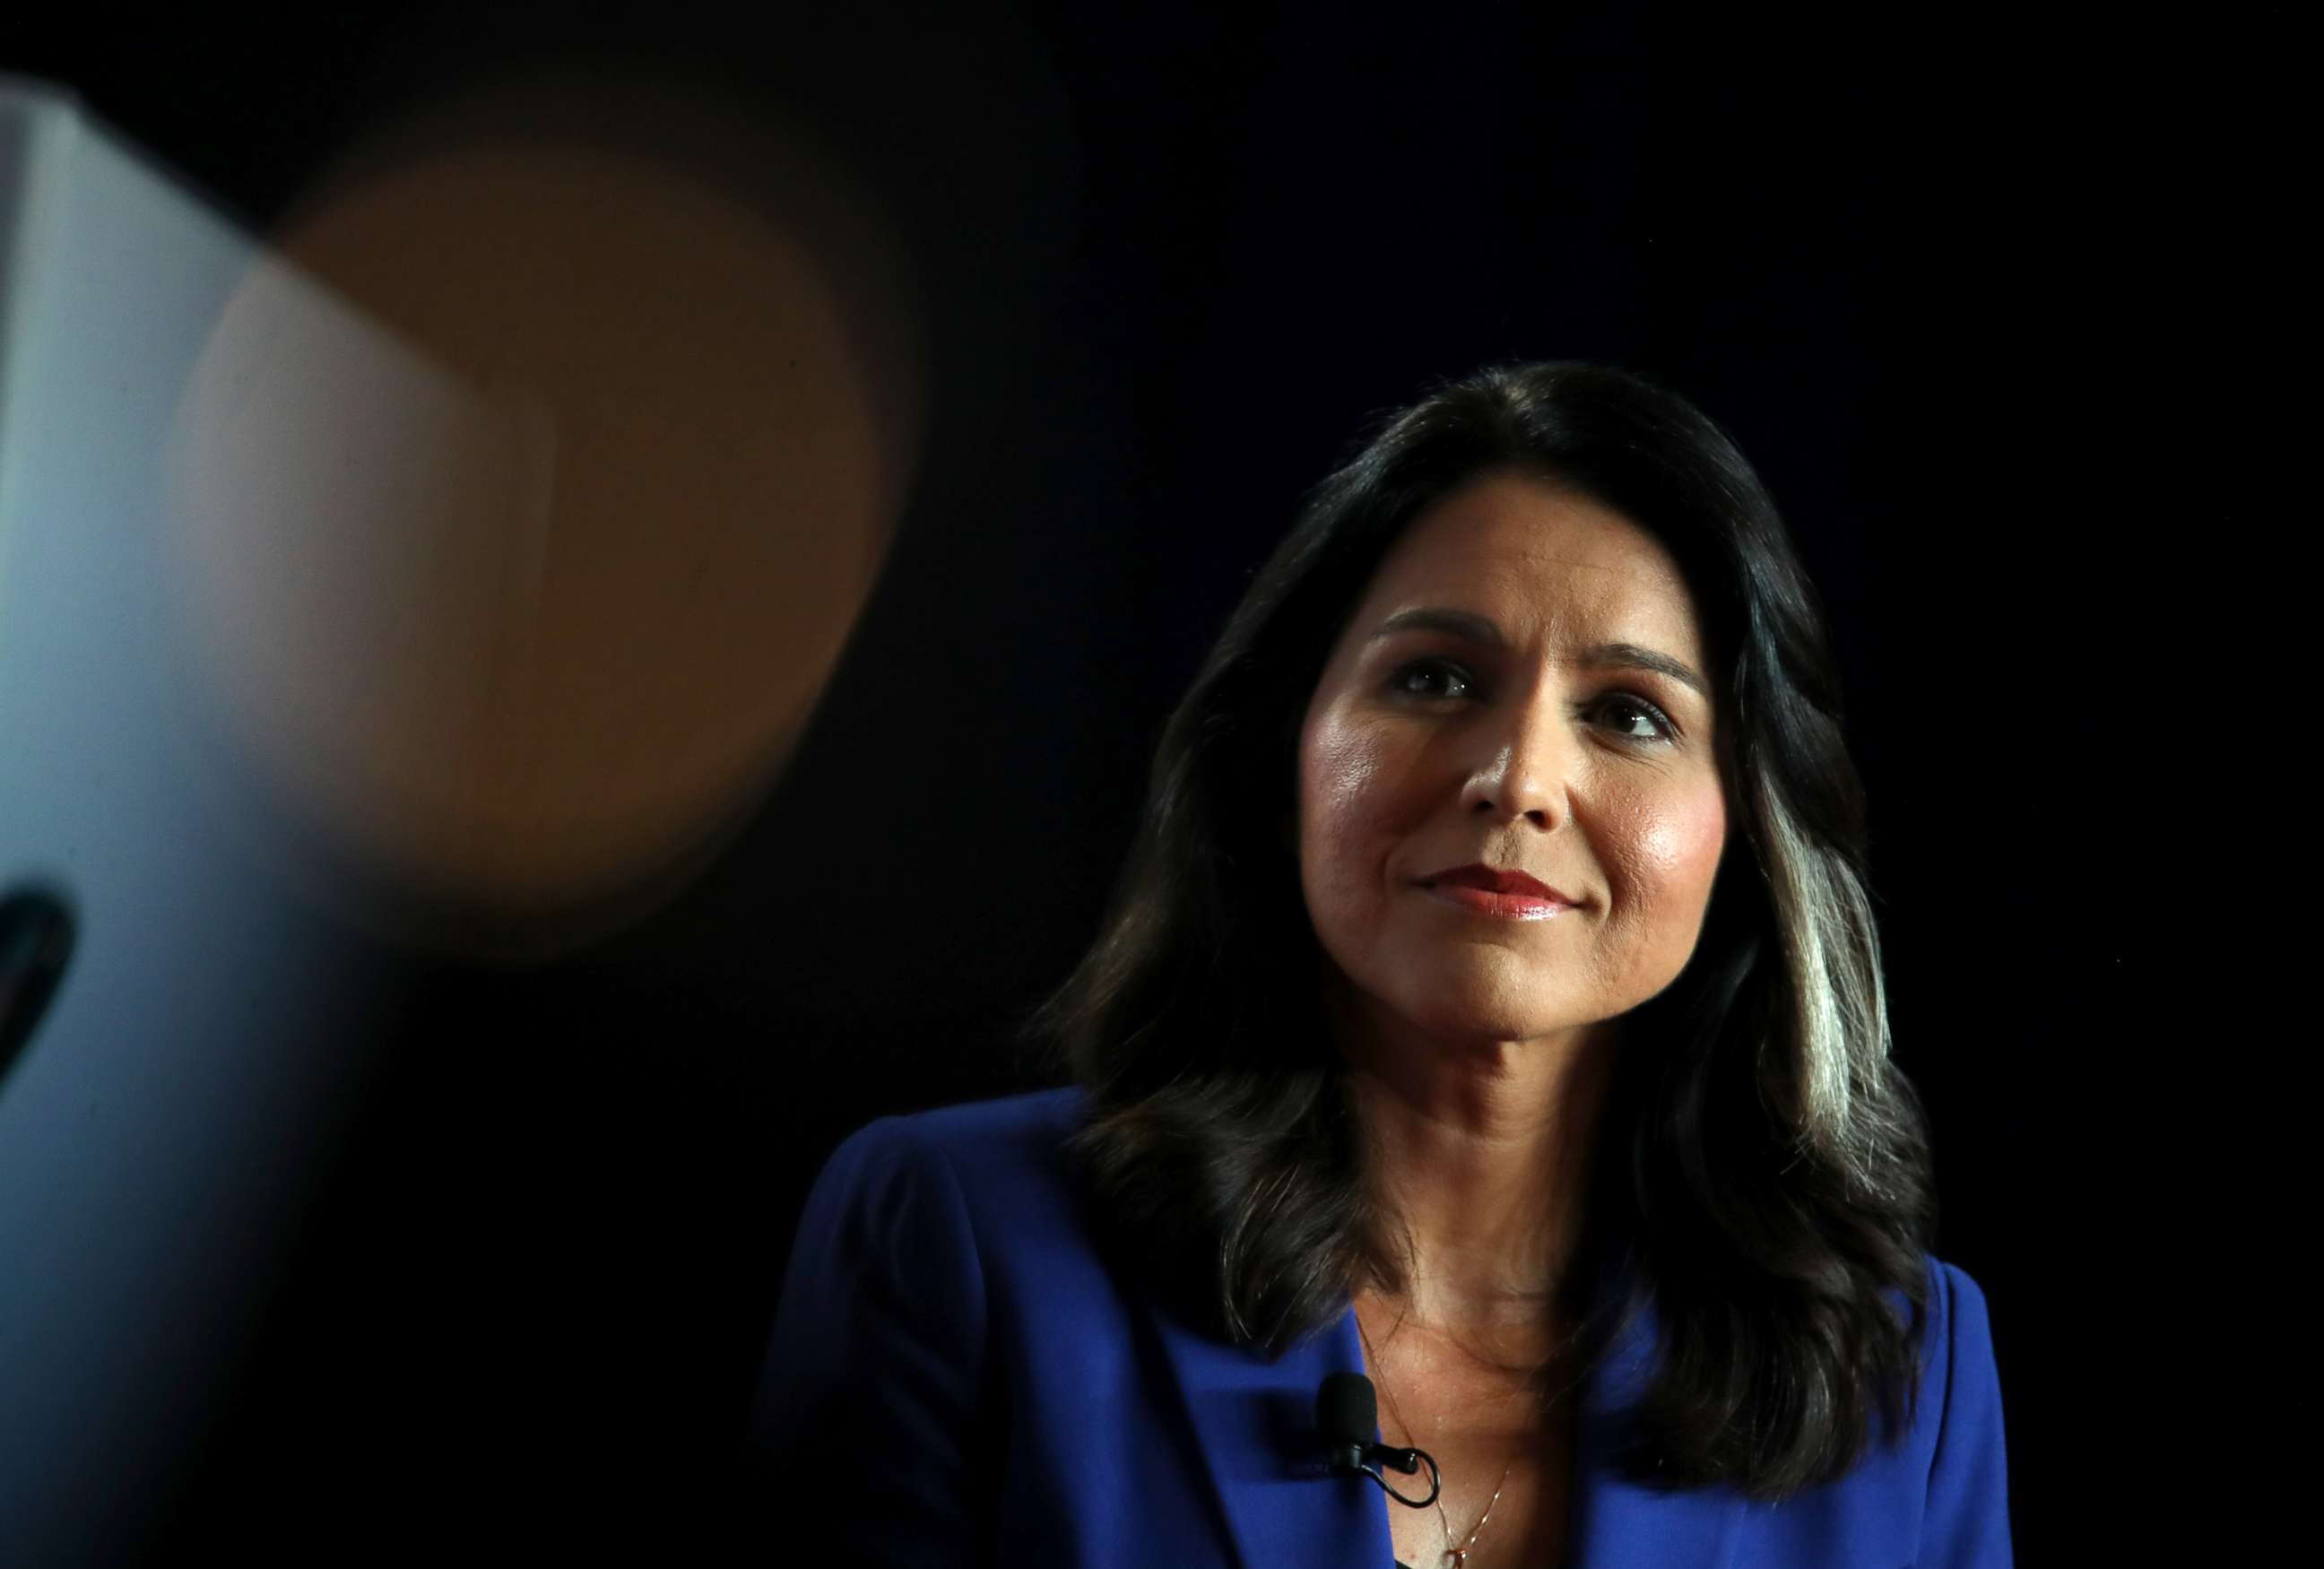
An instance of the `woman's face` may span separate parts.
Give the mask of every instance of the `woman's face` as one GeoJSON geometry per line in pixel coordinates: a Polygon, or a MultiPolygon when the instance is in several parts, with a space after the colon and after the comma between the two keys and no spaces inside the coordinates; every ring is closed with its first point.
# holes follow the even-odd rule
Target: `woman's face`
{"type": "Polygon", "coordinates": [[[1606,646],[1635,644],[1711,679],[1690,594],[1673,559],[1654,538],[1607,506],[1527,474],[1496,469],[1442,498],[1417,516],[1383,561],[1337,643],[1305,715],[1299,746],[1297,844],[1306,905],[1322,946],[1373,1025],[1465,1045],[1570,1038],[1646,1002],[1676,978],[1694,949],[1726,840],[1712,699],[1673,674],[1619,664],[1606,646]],[[1443,874],[1480,867],[1524,873],[1572,899],[1570,907],[1455,890],[1443,874]]]}

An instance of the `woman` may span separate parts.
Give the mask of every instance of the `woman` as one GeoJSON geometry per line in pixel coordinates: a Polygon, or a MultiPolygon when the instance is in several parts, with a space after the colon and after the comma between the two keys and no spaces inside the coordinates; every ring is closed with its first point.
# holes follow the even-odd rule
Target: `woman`
{"type": "Polygon", "coordinates": [[[1841,737],[1838,684],[1815,597],[1765,489],[1727,436],[1682,400],[1630,374],[1547,363],[1480,373],[1405,410],[1324,484],[1254,583],[1163,736],[1144,823],[1102,937],[1036,1024],[1074,1080],[1068,1088],[875,1121],[839,1147],[805,1209],[753,1424],[767,1503],[850,1562],[1213,1565],[2005,1564],[2009,1559],[2001,1407],[1981,1292],[1926,1251],[1934,1214],[1924,1121],[1890,1059],[1859,785],[1841,737]],[[1377,1440],[1433,1459],[1410,1476],[1371,1465],[1399,1495],[1330,1462],[1317,1392],[1331,1373],[1363,1373],[1379,1394],[1377,1440]]]}

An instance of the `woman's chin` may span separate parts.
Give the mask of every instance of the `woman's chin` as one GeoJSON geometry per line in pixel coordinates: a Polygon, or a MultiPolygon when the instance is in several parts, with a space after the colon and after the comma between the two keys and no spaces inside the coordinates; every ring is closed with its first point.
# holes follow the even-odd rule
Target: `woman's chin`
{"type": "Polygon", "coordinates": [[[1605,1016],[1591,1008],[1591,999],[1563,997],[1531,966],[1511,965],[1499,951],[1485,955],[1485,964],[1455,964],[1372,976],[1370,985],[1336,968],[1331,995],[1343,1026],[1378,1041],[1406,1043],[1402,1048],[1490,1054],[1510,1046],[1576,1039],[1605,1016]]]}
{"type": "Polygon", "coordinates": [[[1440,1005],[1407,1016],[1416,1031],[1445,1050],[1459,1053],[1490,1053],[1508,1048],[1576,1039],[1596,1021],[1541,1010],[1486,1006],[1450,1009],[1440,1005]]]}

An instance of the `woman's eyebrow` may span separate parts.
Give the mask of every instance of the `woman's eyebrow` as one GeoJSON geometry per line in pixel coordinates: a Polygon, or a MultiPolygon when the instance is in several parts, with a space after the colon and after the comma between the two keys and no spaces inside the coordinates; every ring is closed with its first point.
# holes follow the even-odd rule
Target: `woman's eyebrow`
{"type": "MultiPolygon", "coordinates": [[[[1445,607],[1425,607],[1400,612],[1386,619],[1367,641],[1376,641],[1403,632],[1424,631],[1443,633],[1491,648],[1506,650],[1508,641],[1493,621],[1476,614],[1445,607]]],[[[1572,661],[1576,667],[1587,669],[1636,669],[1661,674],[1691,688],[1699,696],[1709,699],[1708,687],[1702,677],[1685,662],[1660,651],[1631,642],[1615,641],[1591,645],[1577,651],[1572,661]]]]}

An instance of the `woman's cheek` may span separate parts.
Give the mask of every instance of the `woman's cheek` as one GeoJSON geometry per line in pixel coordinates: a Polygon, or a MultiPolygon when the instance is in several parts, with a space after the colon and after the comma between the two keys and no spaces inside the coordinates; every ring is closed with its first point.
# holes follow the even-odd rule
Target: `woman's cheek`
{"type": "Polygon", "coordinates": [[[1310,729],[1304,744],[1301,786],[1301,853],[1303,877],[1312,917],[1320,930],[1340,926],[1376,900],[1369,896],[1379,880],[1371,866],[1384,853],[1374,817],[1374,792],[1380,772],[1379,754],[1360,731],[1326,715],[1310,729]]]}
{"type": "Polygon", "coordinates": [[[1724,845],[1726,819],[1722,799],[1714,789],[1686,798],[1643,801],[1610,837],[1611,931],[1625,934],[1618,945],[1625,988],[1643,988],[1639,1001],[1676,977],[1697,942],[1724,845]]]}
{"type": "Polygon", "coordinates": [[[1641,839],[1641,858],[1650,875],[1675,894],[1706,897],[1725,845],[1725,810],[1721,797],[1713,789],[1665,807],[1653,815],[1641,839]]]}

